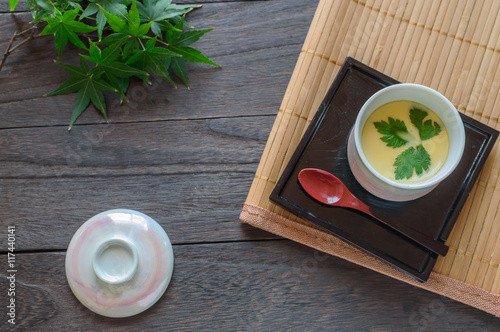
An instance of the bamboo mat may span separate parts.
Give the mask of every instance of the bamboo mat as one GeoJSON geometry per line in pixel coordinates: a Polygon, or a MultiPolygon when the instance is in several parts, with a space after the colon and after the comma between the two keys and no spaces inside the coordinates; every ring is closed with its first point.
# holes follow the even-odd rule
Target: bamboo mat
{"type": "Polygon", "coordinates": [[[500,315],[500,220],[499,143],[495,145],[447,242],[451,249],[445,258],[440,257],[427,283],[421,284],[390,266],[300,219],[269,201],[269,196],[346,57],[350,56],[400,81],[424,84],[444,94],[459,111],[499,130],[500,90],[500,0],[411,0],[320,0],[314,17],[278,113],[240,217],[241,221],[346,259],[422,288],[447,296],[498,316],[500,315]]]}

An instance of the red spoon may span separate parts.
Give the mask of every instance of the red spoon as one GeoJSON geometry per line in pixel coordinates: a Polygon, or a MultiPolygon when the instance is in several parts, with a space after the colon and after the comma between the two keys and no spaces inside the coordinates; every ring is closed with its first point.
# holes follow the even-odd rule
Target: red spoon
{"type": "Polygon", "coordinates": [[[340,180],[335,176],[325,171],[318,169],[308,168],[300,171],[298,177],[299,182],[305,191],[316,200],[326,205],[350,208],[364,212],[385,225],[390,227],[405,236],[416,242],[429,250],[442,256],[445,256],[448,250],[448,246],[439,241],[432,238],[404,224],[392,222],[390,224],[380,219],[372,214],[368,205],[367,205],[354,196],[340,180]]]}

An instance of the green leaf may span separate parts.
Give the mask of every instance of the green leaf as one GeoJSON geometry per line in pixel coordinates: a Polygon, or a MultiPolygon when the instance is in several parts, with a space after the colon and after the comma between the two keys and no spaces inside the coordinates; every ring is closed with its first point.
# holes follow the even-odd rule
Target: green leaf
{"type": "Polygon", "coordinates": [[[181,58],[172,58],[171,61],[171,67],[176,76],[180,78],[184,84],[185,86],[189,88],[189,85],[187,75],[187,67],[184,60],[181,58]]]}
{"type": "Polygon", "coordinates": [[[83,69],[85,73],[88,73],[89,71],[90,70],[88,65],[83,58],[80,57],[80,68],[83,69]]]}
{"type": "Polygon", "coordinates": [[[127,91],[130,83],[130,79],[128,78],[122,78],[118,77],[116,78],[120,87],[120,89],[124,94],[127,91]]]}
{"type": "Polygon", "coordinates": [[[71,76],[74,77],[86,77],[86,72],[81,70],[83,69],[82,68],[72,65],[60,63],[61,62],[56,62],[63,70],[71,76]]]}
{"type": "Polygon", "coordinates": [[[136,0],[133,1],[128,14],[128,19],[130,24],[138,28],[140,24],[140,18],[136,3],[136,0]]]}
{"type": "Polygon", "coordinates": [[[13,11],[14,11],[15,8],[19,1],[20,0],[9,0],[10,10],[13,11]]]}
{"type": "Polygon", "coordinates": [[[426,150],[421,144],[417,148],[411,147],[399,154],[395,161],[394,166],[396,167],[395,172],[395,180],[409,179],[413,176],[414,170],[417,175],[421,174],[429,169],[431,161],[430,156],[426,150]]]}
{"type": "Polygon", "coordinates": [[[176,46],[188,46],[199,40],[203,35],[213,30],[214,29],[206,29],[202,30],[189,30],[184,32],[175,40],[170,43],[171,45],[176,46]]]}
{"type": "Polygon", "coordinates": [[[89,0],[90,3],[94,3],[113,15],[119,17],[123,19],[127,19],[127,4],[130,3],[130,0],[89,0]]]}
{"type": "Polygon", "coordinates": [[[81,0],[77,0],[73,1],[69,0],[62,0],[62,3],[66,3],[70,6],[74,8],[81,7],[80,3],[79,2],[83,1],[81,0]]]}
{"type": "Polygon", "coordinates": [[[115,33],[108,36],[103,40],[99,44],[111,46],[112,45],[121,49],[121,54],[124,61],[128,59],[134,50],[138,49],[140,45],[138,39],[134,37],[127,34],[119,33],[115,33]]]}
{"type": "Polygon", "coordinates": [[[101,58],[101,52],[100,48],[95,45],[90,39],[89,41],[89,58],[98,59],[99,62],[101,58]]]}
{"type": "Polygon", "coordinates": [[[71,118],[69,126],[68,131],[70,131],[72,127],[81,114],[83,113],[90,103],[90,97],[85,94],[85,90],[81,89],[82,90],[79,90],[75,98],[75,100],[71,118]]]}
{"type": "Polygon", "coordinates": [[[55,7],[53,3],[48,1],[42,0],[36,0],[36,4],[44,10],[54,13],[55,11],[55,7]]]}
{"type": "Polygon", "coordinates": [[[93,3],[89,3],[88,5],[80,16],[79,19],[80,20],[91,16],[95,14],[99,11],[99,7],[97,4],[93,3]]]}
{"type": "Polygon", "coordinates": [[[162,30],[159,24],[155,22],[151,22],[151,27],[150,25],[151,30],[158,38],[162,38],[162,30]]]}
{"type": "Polygon", "coordinates": [[[103,63],[108,63],[113,61],[117,59],[120,55],[122,43],[120,42],[116,42],[103,49],[102,53],[101,51],[101,58],[103,63]]]}
{"type": "Polygon", "coordinates": [[[72,8],[76,9],[82,6],[74,1],[82,1],[80,0],[71,1],[69,0],[58,0],[54,1],[48,0],[27,0],[25,4],[29,9],[32,15],[33,19],[31,22],[33,24],[37,23],[47,17],[61,17],[64,12],[72,8]]]}
{"type": "Polygon", "coordinates": [[[103,64],[101,65],[104,70],[109,74],[118,77],[124,78],[134,76],[142,77],[148,75],[148,73],[121,62],[116,61],[108,64],[103,64]]]}
{"type": "Polygon", "coordinates": [[[135,0],[132,4],[127,16],[123,19],[108,12],[103,8],[101,8],[101,11],[104,15],[109,25],[114,32],[126,34],[140,38],[144,38],[148,32],[152,23],[151,22],[141,25],[139,16],[135,0]]]}
{"type": "Polygon", "coordinates": [[[160,22],[169,19],[182,16],[182,15],[186,14],[195,8],[199,8],[199,5],[178,5],[172,4],[172,0],[144,0],[142,3],[138,1],[137,6],[142,23],[143,22],[160,22]]]}
{"type": "Polygon", "coordinates": [[[102,44],[110,46],[111,45],[117,43],[121,44],[119,45],[121,46],[126,43],[130,38],[131,40],[131,36],[121,33],[115,33],[108,35],[106,38],[99,42],[99,44],[102,44]]]}
{"type": "Polygon", "coordinates": [[[151,27],[151,29],[155,35],[159,38],[162,38],[162,32],[165,31],[181,31],[183,30],[179,30],[173,25],[165,20],[166,21],[161,21],[157,22],[157,21],[152,22],[151,27]]]}
{"type": "Polygon", "coordinates": [[[374,125],[379,133],[382,134],[381,140],[386,143],[387,146],[395,148],[400,147],[408,143],[409,142],[399,135],[402,133],[407,133],[408,129],[403,121],[389,117],[388,122],[384,121],[374,122],[374,125]]]}
{"type": "Polygon", "coordinates": [[[123,47],[122,55],[124,59],[128,59],[134,51],[140,48],[140,43],[138,39],[139,38],[133,37],[131,36],[126,42],[123,47]]]}
{"type": "Polygon", "coordinates": [[[96,17],[96,23],[97,27],[98,35],[99,40],[103,39],[102,38],[103,33],[104,29],[106,26],[107,22],[106,18],[104,14],[100,9],[96,17]]]}
{"type": "Polygon", "coordinates": [[[47,96],[77,92],[77,96],[76,96],[69,128],[70,130],[76,120],[83,112],[86,109],[90,102],[99,110],[107,122],[107,112],[104,97],[102,91],[113,91],[117,92],[116,89],[103,79],[96,68],[90,69],[83,59],[82,57],[80,60],[80,67],[64,64],[57,62],[71,77],[60,85],[57,89],[47,94],[47,96]]]}
{"type": "Polygon", "coordinates": [[[416,107],[412,107],[410,111],[410,119],[412,123],[419,131],[419,136],[422,141],[429,139],[437,135],[441,132],[441,128],[439,124],[431,120],[423,121],[425,117],[427,117],[428,113],[426,111],[416,107]]]}
{"type": "Polygon", "coordinates": [[[141,36],[141,37],[146,35],[149,31],[151,26],[154,22],[150,22],[148,23],[147,23],[140,25],[138,31],[138,35],[141,36]]]}
{"type": "Polygon", "coordinates": [[[183,30],[185,21],[185,17],[183,16],[181,16],[177,23],[175,25],[176,30],[172,30],[168,31],[167,36],[167,41],[172,44],[182,35],[183,30]]]}
{"type": "Polygon", "coordinates": [[[197,63],[202,63],[209,64],[215,66],[220,67],[220,65],[214,62],[209,59],[199,51],[195,49],[190,47],[176,46],[169,46],[168,48],[172,51],[180,55],[186,60],[190,62],[197,63]]]}
{"type": "Polygon", "coordinates": [[[120,54],[121,46],[119,43],[115,43],[107,47],[101,51],[99,47],[94,43],[90,41],[90,50],[89,55],[82,55],[80,56],[92,62],[96,63],[95,72],[100,74],[106,81],[118,91],[122,100],[125,99],[124,91],[116,77],[124,78],[128,78],[132,76],[143,78],[149,74],[147,72],[133,67],[118,60],[120,54]]]}
{"type": "Polygon", "coordinates": [[[62,52],[69,40],[76,46],[83,49],[88,49],[77,35],[76,33],[86,33],[97,29],[95,28],[75,20],[79,12],[80,8],[76,8],[65,12],[62,16],[56,15],[56,17],[47,17],[43,19],[49,23],[40,34],[42,35],[49,34],[54,34],[56,47],[58,52],[58,57],[61,57],[62,52]]]}
{"type": "MultiPolygon", "coordinates": [[[[98,31],[98,35],[99,39],[102,39],[102,35],[107,22],[107,18],[104,14],[104,11],[111,15],[112,15],[125,21],[128,19],[127,14],[127,8],[126,4],[130,2],[129,0],[90,0],[91,3],[88,5],[94,5],[101,9],[97,14],[96,19],[96,23],[98,31]]],[[[111,25],[110,23],[110,28],[115,29],[111,25]]]]}
{"type": "Polygon", "coordinates": [[[129,0],[89,0],[89,2],[96,3],[98,4],[106,10],[111,13],[118,16],[122,15],[122,19],[126,17],[127,5],[131,3],[133,1],[129,0]]]}
{"type": "Polygon", "coordinates": [[[102,7],[101,6],[101,11],[104,16],[105,17],[107,22],[113,31],[119,33],[127,33],[127,21],[124,19],[108,12],[102,7]]]}
{"type": "Polygon", "coordinates": [[[185,22],[184,17],[181,17],[175,26],[176,30],[171,30],[167,31],[166,36],[169,45],[168,48],[172,51],[180,55],[187,61],[197,63],[204,63],[220,67],[220,65],[214,62],[209,59],[199,51],[195,49],[187,46],[194,43],[201,37],[213,29],[197,30],[192,30],[184,31],[182,30],[184,26],[185,22]]]}
{"type": "Polygon", "coordinates": [[[82,81],[86,79],[85,78],[81,79],[82,78],[78,78],[74,77],[76,78],[71,78],[62,83],[57,89],[46,95],[47,96],[66,94],[77,92],[80,88],[82,81]]]}
{"type": "Polygon", "coordinates": [[[173,5],[171,0],[144,0],[143,3],[137,1],[137,7],[141,22],[147,22],[152,23],[150,27],[152,31],[158,38],[162,38],[163,31],[174,31],[181,32],[182,28],[177,28],[168,21],[171,20],[177,22],[181,20],[181,16],[196,8],[202,7],[197,5],[173,5]]]}
{"type": "MultiPolygon", "coordinates": [[[[183,30],[191,27],[185,20],[184,15],[196,8],[201,7],[197,5],[176,5],[169,0],[25,0],[34,18],[33,22],[44,20],[47,24],[41,34],[53,34],[59,58],[69,42],[86,51],[81,53],[79,66],[57,63],[70,77],[47,96],[62,94],[76,93],[69,130],[91,102],[102,114],[107,121],[107,111],[103,91],[115,91],[123,101],[132,76],[140,77],[145,83],[149,83],[149,75],[153,74],[175,85],[170,76],[174,73],[189,88],[186,61],[205,63],[218,66],[199,51],[189,46],[213,29],[193,30],[183,30]],[[99,43],[83,40],[79,34],[97,31],[99,43]],[[104,37],[105,30],[111,33],[104,37]],[[89,68],[87,61],[94,67],[89,68]]],[[[9,0],[11,9],[15,8],[20,0],[9,0]]]]}
{"type": "Polygon", "coordinates": [[[179,57],[179,55],[178,54],[167,49],[162,47],[155,47],[147,50],[148,52],[156,54],[161,56],[165,59],[169,57],[179,57]]]}
{"type": "Polygon", "coordinates": [[[168,70],[168,66],[166,61],[174,57],[178,57],[179,55],[171,52],[171,51],[165,48],[155,46],[156,42],[156,38],[153,38],[146,43],[144,49],[138,50],[128,59],[126,63],[146,72],[151,72],[175,86],[175,84],[170,77],[168,70]]]}

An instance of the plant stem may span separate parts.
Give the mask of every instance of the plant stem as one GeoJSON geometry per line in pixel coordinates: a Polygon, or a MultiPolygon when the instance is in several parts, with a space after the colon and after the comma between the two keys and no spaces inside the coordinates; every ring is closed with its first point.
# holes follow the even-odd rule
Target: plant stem
{"type": "Polygon", "coordinates": [[[17,35],[17,31],[16,33],[15,31],[11,38],[8,46],[6,51],[3,56],[2,62],[0,64],[0,72],[6,60],[8,56],[9,56],[12,51],[11,52],[11,48],[14,42],[17,35]]]}
{"type": "Polygon", "coordinates": [[[44,36],[40,35],[35,35],[35,31],[37,30],[37,26],[35,25],[19,33],[15,32],[14,33],[11,38],[7,48],[3,55],[2,62],[1,60],[0,67],[0,73],[9,55],[22,46],[31,40],[44,36]],[[18,37],[28,33],[29,31],[30,35],[20,42],[17,45],[13,46],[15,41],[18,37]]]}

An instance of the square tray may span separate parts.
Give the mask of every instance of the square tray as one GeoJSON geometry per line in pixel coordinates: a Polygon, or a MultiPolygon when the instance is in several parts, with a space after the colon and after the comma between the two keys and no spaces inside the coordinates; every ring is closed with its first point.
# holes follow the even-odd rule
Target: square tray
{"type": "Polygon", "coordinates": [[[352,174],[347,161],[347,139],[351,128],[361,107],[368,98],[380,89],[399,82],[348,56],[272,193],[270,199],[294,214],[313,223],[405,271],[423,282],[427,280],[436,262],[437,255],[424,248],[395,231],[360,212],[344,208],[326,206],[312,199],[301,187],[297,179],[299,171],[305,168],[320,168],[332,173],[345,183],[353,194],[371,207],[373,213],[387,221],[396,220],[402,221],[435,239],[445,242],[498,136],[499,132],[461,113],[466,135],[466,144],[463,157],[456,170],[430,193],[416,200],[405,202],[393,202],[384,200],[374,196],[361,187],[352,174]]]}

